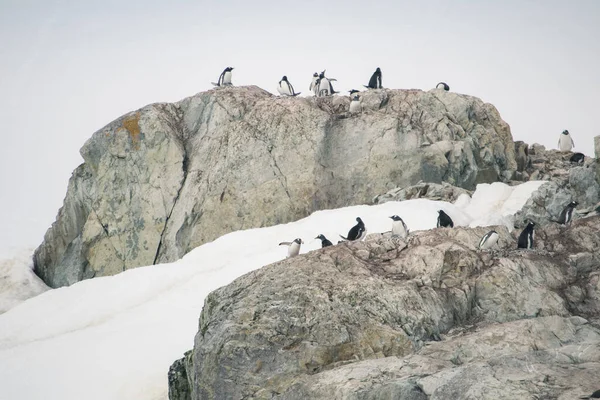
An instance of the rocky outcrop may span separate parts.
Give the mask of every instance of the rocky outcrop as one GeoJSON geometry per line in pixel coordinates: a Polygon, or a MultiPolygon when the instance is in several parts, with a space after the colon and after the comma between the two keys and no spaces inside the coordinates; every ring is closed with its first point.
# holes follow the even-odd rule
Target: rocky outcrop
{"type": "Polygon", "coordinates": [[[296,220],[316,210],[370,202],[374,196],[395,187],[404,187],[420,182],[445,182],[472,190],[476,183],[510,179],[516,169],[514,147],[509,128],[493,106],[473,97],[436,90],[425,92],[417,90],[374,90],[363,93],[363,113],[348,115],[348,97],[318,98],[278,98],[256,87],[232,87],[211,90],[172,104],[154,104],[123,116],[95,133],[80,150],[85,162],[73,173],[63,206],[34,256],[36,272],[52,287],[67,285],[82,279],[112,274],[138,266],[175,260],[197,246],[234,230],[273,225],[296,220]]]}
{"type": "Polygon", "coordinates": [[[501,236],[496,251],[476,251],[476,244],[488,228],[437,229],[415,233],[407,242],[379,234],[369,236],[365,242],[341,244],[275,263],[241,277],[229,285],[211,293],[205,300],[193,349],[184,362],[193,399],[252,398],[305,399],[371,399],[382,398],[429,399],[469,398],[488,399],[532,398],[542,393],[546,398],[569,399],[592,392],[600,378],[600,252],[599,216],[577,220],[567,229],[554,224],[538,230],[536,250],[516,250],[516,238],[503,227],[496,228],[501,236]]]}
{"type": "Polygon", "coordinates": [[[529,147],[526,163],[527,167],[524,173],[530,180],[545,180],[549,182],[539,188],[527,202],[523,208],[516,216],[517,226],[525,225],[525,220],[533,220],[539,225],[545,225],[557,221],[564,207],[573,200],[579,203],[573,218],[589,215],[600,205],[600,165],[596,159],[587,157],[582,165],[568,161],[574,153],[554,150],[547,150],[541,145],[535,144],[529,147]]]}
{"type": "Polygon", "coordinates": [[[422,198],[426,198],[432,200],[445,201],[453,203],[462,195],[472,196],[473,192],[444,182],[440,184],[434,183],[420,182],[418,184],[403,188],[399,188],[393,189],[384,194],[376,196],[373,200],[373,204],[380,204],[392,201],[401,201],[422,198]]]}

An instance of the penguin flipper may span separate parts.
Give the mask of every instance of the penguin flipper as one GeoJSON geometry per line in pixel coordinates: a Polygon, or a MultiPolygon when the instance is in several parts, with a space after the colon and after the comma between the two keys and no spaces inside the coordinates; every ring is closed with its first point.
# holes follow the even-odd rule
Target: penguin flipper
{"type": "Polygon", "coordinates": [[[341,238],[348,241],[349,239],[341,235],[339,235],[341,238]]]}
{"type": "Polygon", "coordinates": [[[220,86],[218,83],[212,82],[211,83],[212,85],[218,87],[220,86]]]}
{"type": "Polygon", "coordinates": [[[295,93],[291,96],[294,97],[295,97],[301,94],[301,92],[297,92],[299,93],[295,93]]]}
{"type": "Polygon", "coordinates": [[[283,242],[279,243],[279,246],[285,245],[288,246],[289,246],[293,243],[291,242],[283,242]]]}

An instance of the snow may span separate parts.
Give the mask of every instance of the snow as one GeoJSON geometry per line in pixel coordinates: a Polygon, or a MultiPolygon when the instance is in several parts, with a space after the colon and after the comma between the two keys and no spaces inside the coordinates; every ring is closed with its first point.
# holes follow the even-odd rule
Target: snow
{"type": "MultiPolygon", "coordinates": [[[[503,184],[479,185],[472,198],[459,198],[455,204],[420,199],[369,206],[363,205],[316,212],[307,218],[288,224],[230,233],[195,249],[176,262],[133,269],[114,276],[83,281],[71,286],[47,291],[19,304],[0,316],[0,399],[167,399],[167,372],[171,363],[192,347],[204,298],[210,292],[244,274],[285,257],[288,248],[276,244],[299,237],[305,241],[301,253],[318,249],[321,241],[314,239],[320,232],[335,243],[354,225],[357,215],[363,219],[369,233],[390,231],[391,227],[389,216],[396,214],[404,219],[411,232],[435,227],[438,209],[442,209],[453,218],[456,226],[485,225],[491,220],[507,224],[511,216],[543,182],[529,182],[513,188],[503,184]]],[[[37,284],[30,276],[30,264],[13,262],[9,279],[25,282],[24,288],[33,290],[37,284]]],[[[16,296],[13,303],[20,301],[16,296]]]]}
{"type": "Polygon", "coordinates": [[[1,314],[25,300],[35,296],[49,289],[42,280],[38,278],[33,271],[33,266],[32,257],[33,249],[19,250],[11,249],[5,251],[0,262],[0,314],[1,314]]]}

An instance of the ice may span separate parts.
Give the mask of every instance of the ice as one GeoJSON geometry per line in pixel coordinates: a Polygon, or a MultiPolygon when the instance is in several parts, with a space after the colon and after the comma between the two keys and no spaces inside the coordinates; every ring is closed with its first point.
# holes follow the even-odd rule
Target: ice
{"type": "MultiPolygon", "coordinates": [[[[389,216],[396,214],[402,217],[412,232],[436,227],[437,210],[443,209],[454,221],[456,226],[487,225],[489,221],[508,221],[513,212],[519,209],[542,182],[529,182],[513,188],[503,184],[479,185],[472,199],[460,197],[455,204],[421,199],[370,206],[363,205],[316,212],[307,218],[291,223],[265,228],[233,232],[195,249],[176,262],[133,269],[114,276],[91,279],[63,288],[48,290],[12,308],[0,316],[0,399],[115,399],[167,399],[167,372],[171,363],[192,347],[204,298],[211,291],[229,283],[239,276],[285,257],[288,249],[277,243],[300,237],[305,241],[301,253],[318,249],[321,241],[313,239],[321,232],[335,244],[356,223],[354,218],[361,216],[369,233],[390,231],[391,227],[389,216]]],[[[23,294],[0,297],[2,304],[16,304],[21,297],[34,294],[39,283],[32,276],[30,262],[19,263],[17,258],[11,263],[2,263],[2,275],[23,283],[23,294]]]]}

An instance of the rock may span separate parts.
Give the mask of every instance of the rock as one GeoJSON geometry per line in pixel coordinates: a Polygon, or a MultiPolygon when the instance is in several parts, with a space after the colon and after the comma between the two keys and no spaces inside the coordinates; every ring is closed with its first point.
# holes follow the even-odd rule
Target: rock
{"type": "Polygon", "coordinates": [[[466,195],[471,196],[473,192],[468,190],[451,185],[445,182],[440,183],[442,184],[421,182],[420,183],[404,188],[395,188],[382,195],[376,196],[373,200],[373,204],[380,204],[392,201],[401,201],[420,198],[425,198],[433,200],[452,202],[456,201],[460,195],[466,195]]]}
{"type": "Polygon", "coordinates": [[[72,284],[82,279],[113,274],[139,266],[176,260],[198,245],[235,230],[274,225],[299,219],[317,210],[369,203],[374,196],[396,187],[406,187],[421,181],[450,184],[472,190],[477,183],[511,178],[517,168],[510,130],[493,106],[473,97],[450,92],[409,90],[377,90],[364,92],[362,96],[364,111],[357,115],[347,115],[349,99],[345,96],[322,98],[280,98],[254,86],[213,89],[172,104],[154,104],[123,116],[95,133],[80,150],[85,162],[73,173],[64,203],[54,224],[48,231],[34,258],[36,272],[52,287],[72,284]]]}
{"type": "Polygon", "coordinates": [[[600,160],[600,135],[594,137],[594,142],[595,156],[596,160],[600,160]]]}
{"type": "Polygon", "coordinates": [[[517,171],[523,173],[530,164],[529,154],[528,156],[529,150],[529,146],[522,141],[515,141],[515,154],[517,166],[517,171]]]}
{"type": "Polygon", "coordinates": [[[189,361],[191,351],[187,351],[183,358],[176,361],[171,365],[168,374],[169,396],[169,400],[191,400],[190,382],[187,374],[186,365],[189,361]]]}
{"type": "Polygon", "coordinates": [[[548,398],[572,398],[575,394],[588,392],[600,377],[600,331],[596,325],[600,320],[600,237],[600,216],[577,220],[567,229],[552,225],[538,230],[539,241],[534,250],[516,250],[516,239],[503,227],[496,228],[500,235],[497,251],[476,251],[476,245],[487,228],[434,229],[413,234],[406,243],[381,234],[368,236],[364,242],[344,243],[289,259],[258,269],[211,293],[205,301],[187,370],[193,399],[241,398],[316,399],[334,398],[355,399],[397,398],[420,399],[481,398],[530,398],[541,393],[548,398]]]}

